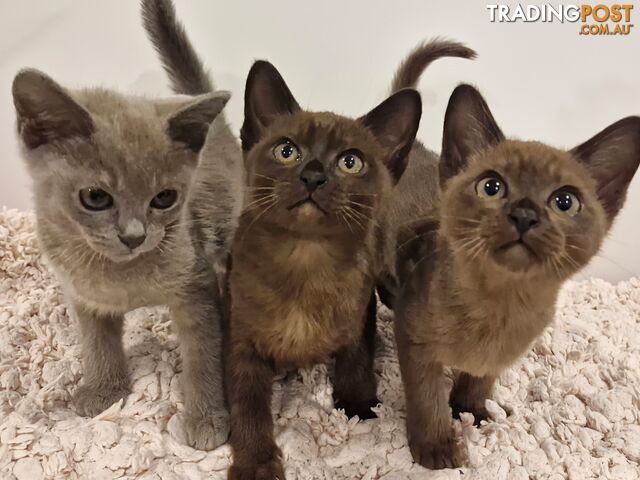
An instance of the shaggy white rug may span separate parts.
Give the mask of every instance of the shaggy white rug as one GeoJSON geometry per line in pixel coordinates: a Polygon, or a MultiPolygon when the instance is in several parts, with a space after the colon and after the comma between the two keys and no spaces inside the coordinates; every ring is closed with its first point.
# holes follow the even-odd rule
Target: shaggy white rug
{"type": "MultiPolygon", "coordinates": [[[[493,420],[478,429],[472,426],[471,415],[456,423],[469,448],[471,467],[434,473],[412,464],[405,437],[403,392],[394,351],[389,311],[380,313],[379,396],[383,403],[377,419],[359,423],[332,409],[331,388],[325,365],[293,373],[275,382],[273,410],[289,479],[487,479],[492,480],[561,479],[582,480],[591,478],[640,479],[640,279],[633,279],[616,285],[597,280],[568,284],[561,298],[555,327],[548,329],[532,351],[502,377],[496,391],[496,401],[489,404],[493,420]]],[[[133,381],[133,391],[124,404],[116,404],[93,420],[76,416],[69,398],[81,379],[79,353],[74,326],[70,321],[55,281],[38,252],[32,215],[13,211],[0,212],[0,478],[26,480],[74,478],[101,479],[223,479],[231,458],[228,445],[207,453],[183,445],[177,344],[166,312],[159,310],[136,311],[128,317],[125,340],[133,381]]]]}

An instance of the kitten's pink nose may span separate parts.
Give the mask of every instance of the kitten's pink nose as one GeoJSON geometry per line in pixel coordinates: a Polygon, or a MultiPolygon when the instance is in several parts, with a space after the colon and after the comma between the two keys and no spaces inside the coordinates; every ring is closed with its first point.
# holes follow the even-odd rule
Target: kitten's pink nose
{"type": "Polygon", "coordinates": [[[119,235],[120,241],[126,246],[133,250],[134,249],[139,246],[145,241],[146,237],[145,235],[119,235]]]}

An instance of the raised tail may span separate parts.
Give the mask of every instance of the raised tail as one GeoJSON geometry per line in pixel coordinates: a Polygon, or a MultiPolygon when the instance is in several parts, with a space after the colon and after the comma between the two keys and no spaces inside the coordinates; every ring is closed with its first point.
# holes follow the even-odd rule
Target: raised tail
{"type": "Polygon", "coordinates": [[[475,51],[460,43],[436,38],[418,45],[402,62],[395,75],[392,84],[392,92],[405,88],[414,88],[425,69],[434,61],[442,57],[454,57],[470,59],[474,59],[477,55],[475,51]]]}
{"type": "Polygon", "coordinates": [[[141,0],[143,23],[149,37],[160,57],[162,64],[170,79],[172,91],[179,94],[198,95],[213,91],[213,85],[209,75],[191,44],[182,24],[176,19],[175,10],[172,0],[141,0]]]}

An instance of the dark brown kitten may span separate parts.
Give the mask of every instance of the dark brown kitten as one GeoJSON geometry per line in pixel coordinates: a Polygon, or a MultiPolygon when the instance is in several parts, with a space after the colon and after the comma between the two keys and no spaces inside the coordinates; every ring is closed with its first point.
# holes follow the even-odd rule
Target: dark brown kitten
{"type": "Polygon", "coordinates": [[[233,243],[230,282],[232,304],[228,372],[234,463],[229,472],[229,479],[284,479],[279,450],[274,440],[270,401],[274,369],[280,366],[308,366],[336,354],[334,396],[337,408],[344,408],[348,416],[373,417],[371,408],[378,403],[373,365],[375,325],[374,277],[377,268],[374,214],[402,173],[421,117],[421,97],[413,90],[399,91],[363,117],[354,120],[331,113],[316,113],[301,110],[278,71],[268,62],[257,61],[248,75],[245,97],[245,119],[241,134],[247,170],[247,193],[244,211],[233,243]]]}
{"type": "Polygon", "coordinates": [[[555,301],[562,283],[587,264],[598,249],[624,202],[627,189],[640,162],[640,117],[630,117],[615,123],[574,150],[564,151],[536,142],[506,140],[480,94],[472,86],[462,85],[453,92],[446,114],[440,173],[441,192],[437,215],[415,222],[401,244],[398,267],[401,286],[395,306],[398,350],[407,403],[407,429],[413,459],[430,469],[460,466],[465,452],[453,437],[449,405],[454,413],[473,412],[476,422],[486,418],[485,400],[490,396],[495,378],[523,354],[553,318],[555,301]],[[443,367],[452,367],[456,375],[453,391],[447,394],[443,367]]]}

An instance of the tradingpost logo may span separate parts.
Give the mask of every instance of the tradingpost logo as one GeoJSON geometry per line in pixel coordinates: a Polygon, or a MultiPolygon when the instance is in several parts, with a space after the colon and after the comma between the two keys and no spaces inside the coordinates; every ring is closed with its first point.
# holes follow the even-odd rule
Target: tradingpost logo
{"type": "Polygon", "coordinates": [[[487,5],[490,21],[496,23],[536,22],[551,23],[581,23],[577,32],[581,35],[629,35],[634,26],[631,22],[633,4],[614,4],[610,5],[600,4],[593,5],[587,4],[559,4],[523,5],[511,6],[504,4],[487,5]]]}

